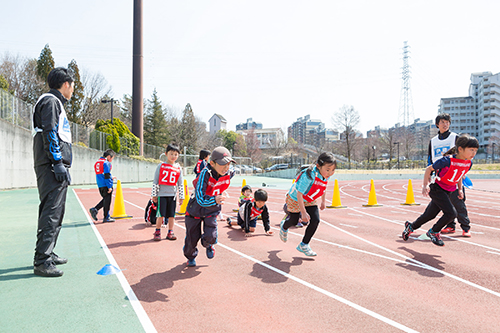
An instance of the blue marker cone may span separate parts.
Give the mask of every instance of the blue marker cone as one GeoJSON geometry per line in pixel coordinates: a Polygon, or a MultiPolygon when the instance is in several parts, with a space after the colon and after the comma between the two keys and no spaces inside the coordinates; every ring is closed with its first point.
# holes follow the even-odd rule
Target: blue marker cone
{"type": "Polygon", "coordinates": [[[471,189],[473,187],[473,183],[472,182],[468,176],[466,176],[462,181],[463,186],[464,186],[469,189],[471,189]]]}
{"type": "Polygon", "coordinates": [[[121,270],[114,266],[110,264],[107,264],[96,273],[99,275],[103,275],[103,276],[115,274],[121,271],[121,270]]]}

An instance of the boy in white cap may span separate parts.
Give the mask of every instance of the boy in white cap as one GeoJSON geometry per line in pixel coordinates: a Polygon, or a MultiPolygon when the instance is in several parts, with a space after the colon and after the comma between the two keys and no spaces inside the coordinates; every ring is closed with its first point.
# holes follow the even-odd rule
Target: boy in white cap
{"type": "Polygon", "coordinates": [[[184,248],[183,247],[184,255],[188,260],[187,265],[191,267],[196,266],[195,258],[198,254],[197,244],[200,239],[202,246],[206,248],[206,254],[209,259],[214,258],[215,250],[213,245],[217,243],[217,216],[220,212],[225,199],[223,192],[230,186],[230,180],[234,175],[234,171],[229,170],[231,162],[236,163],[232,158],[230,152],[224,147],[216,147],[212,153],[210,164],[204,169],[200,173],[194,181],[194,195],[189,201],[187,206],[185,220],[186,234],[184,248]],[[203,234],[201,227],[203,221],[203,234]]]}

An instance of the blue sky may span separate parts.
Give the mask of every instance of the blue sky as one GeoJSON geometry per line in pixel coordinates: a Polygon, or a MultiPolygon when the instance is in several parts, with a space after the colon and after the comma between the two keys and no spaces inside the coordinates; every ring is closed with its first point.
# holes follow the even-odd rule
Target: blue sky
{"type": "MultiPolygon", "coordinates": [[[[181,109],[189,102],[196,115],[206,121],[216,112],[228,119],[228,128],[234,130],[236,124],[252,118],[267,127],[287,127],[298,118],[308,114],[323,121],[327,127],[333,127],[332,116],[344,104],[353,105],[362,116],[358,129],[364,133],[375,126],[389,127],[398,121],[401,87],[402,47],[405,40],[410,46],[411,85],[415,118],[434,119],[441,97],[466,96],[471,72],[500,72],[497,13],[500,9],[500,2],[494,1],[287,1],[210,1],[206,0],[168,1],[144,0],[144,96],[149,98],[155,87],[162,102],[181,109]]],[[[74,58],[82,69],[103,73],[117,98],[132,91],[132,37],[133,1],[41,1],[28,0],[3,3],[0,24],[0,55],[7,51],[11,54],[37,58],[45,44],[49,43],[57,65],[65,66],[74,58]]]]}

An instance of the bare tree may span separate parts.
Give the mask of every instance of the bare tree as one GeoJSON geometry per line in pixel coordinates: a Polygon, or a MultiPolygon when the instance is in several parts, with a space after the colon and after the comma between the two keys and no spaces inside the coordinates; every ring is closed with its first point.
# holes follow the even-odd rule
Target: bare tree
{"type": "Polygon", "coordinates": [[[393,157],[393,152],[395,140],[395,132],[393,128],[392,128],[382,133],[381,136],[380,141],[381,145],[384,150],[389,152],[389,160],[391,161],[393,157]]]}
{"type": "Polygon", "coordinates": [[[110,119],[110,105],[101,103],[101,99],[108,99],[112,92],[112,89],[108,85],[107,81],[101,73],[92,73],[86,70],[82,70],[82,81],[84,88],[84,95],[81,112],[82,116],[81,118],[82,124],[87,126],[92,125],[99,119],[110,119]]]}
{"type": "Polygon", "coordinates": [[[48,85],[37,75],[37,60],[24,58],[19,55],[15,56],[5,53],[5,54],[0,62],[0,74],[5,78],[9,85],[9,90],[13,95],[30,104],[35,104],[40,95],[49,90],[48,85]]]}
{"type": "Polygon", "coordinates": [[[340,132],[345,145],[345,150],[348,161],[349,168],[351,168],[351,156],[356,145],[356,132],[355,127],[359,124],[360,118],[358,111],[352,106],[343,105],[339,110],[332,118],[333,125],[336,130],[340,132]]]}

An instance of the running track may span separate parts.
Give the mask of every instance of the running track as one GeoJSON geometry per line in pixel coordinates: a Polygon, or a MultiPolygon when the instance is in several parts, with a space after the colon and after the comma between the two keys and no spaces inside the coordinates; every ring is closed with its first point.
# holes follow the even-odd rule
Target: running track
{"type": "MultiPolygon", "coordinates": [[[[443,236],[445,247],[439,247],[417,237],[431,227],[431,221],[413,235],[407,243],[400,238],[404,221],[416,219],[424,210],[429,200],[420,195],[421,180],[413,180],[415,199],[421,206],[402,206],[406,196],[407,181],[375,181],[377,198],[382,207],[365,208],[370,187],[369,181],[347,181],[339,183],[342,203],[348,209],[327,209],[320,212],[322,221],[310,245],[318,255],[312,259],[295,250],[303,235],[303,229],[290,228],[287,244],[281,242],[278,235],[285,190],[267,188],[273,236],[265,236],[260,220],[255,236],[247,238],[236,228],[228,228],[224,221],[219,223],[219,242],[214,260],[208,260],[201,245],[196,268],[186,267],[182,250],[184,234],[184,217],[177,217],[175,231],[179,240],[152,242],[153,227],[146,227],[142,217],[150,192],[149,188],[123,188],[126,211],[135,218],[109,224],[95,223],[96,227],[138,299],[147,316],[157,332],[299,332],[303,331],[382,332],[412,331],[427,332],[499,332],[500,310],[500,195],[497,180],[474,180],[475,190],[467,190],[467,204],[472,224],[472,238],[463,238],[460,231],[449,237],[443,236]]],[[[86,212],[98,198],[97,190],[74,189],[86,212]]],[[[234,216],[232,209],[236,207],[240,184],[227,190],[230,196],[223,208],[223,216],[234,216]]],[[[330,182],[326,198],[331,200],[334,185],[330,182]]],[[[166,229],[162,229],[162,237],[166,237],[166,229]]]]}

